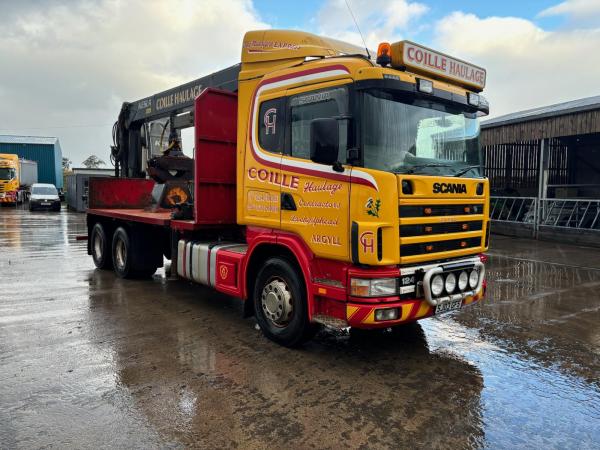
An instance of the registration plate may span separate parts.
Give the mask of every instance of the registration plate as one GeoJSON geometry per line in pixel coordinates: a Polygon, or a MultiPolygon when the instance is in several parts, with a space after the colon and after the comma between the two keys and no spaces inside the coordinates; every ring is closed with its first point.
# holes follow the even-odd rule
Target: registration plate
{"type": "Polygon", "coordinates": [[[450,301],[442,303],[436,306],[435,314],[437,315],[460,309],[462,305],[462,300],[453,300],[455,301],[450,301]]]}
{"type": "Polygon", "coordinates": [[[50,204],[50,202],[41,202],[40,204],[43,206],[49,206],[50,204]]]}

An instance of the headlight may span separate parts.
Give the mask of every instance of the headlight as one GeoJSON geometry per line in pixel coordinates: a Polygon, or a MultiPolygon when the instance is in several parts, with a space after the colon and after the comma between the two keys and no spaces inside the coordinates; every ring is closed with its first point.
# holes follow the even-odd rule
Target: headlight
{"type": "Polygon", "coordinates": [[[466,271],[462,271],[459,275],[458,280],[458,287],[460,291],[464,291],[466,288],[469,282],[469,277],[466,271]]]}
{"type": "Polygon", "coordinates": [[[351,278],[351,295],[362,297],[380,297],[395,296],[399,294],[398,283],[398,278],[377,278],[371,279],[351,278]]]}
{"type": "Polygon", "coordinates": [[[479,280],[479,272],[476,270],[472,270],[469,276],[469,285],[471,289],[475,289],[477,287],[479,280]]]}
{"type": "Polygon", "coordinates": [[[444,281],[442,276],[440,275],[436,275],[432,278],[431,283],[431,292],[434,296],[438,296],[443,293],[444,285],[444,281]]]}
{"type": "Polygon", "coordinates": [[[447,293],[450,294],[455,290],[456,286],[456,277],[453,273],[449,273],[446,278],[445,283],[445,288],[447,293]]]}

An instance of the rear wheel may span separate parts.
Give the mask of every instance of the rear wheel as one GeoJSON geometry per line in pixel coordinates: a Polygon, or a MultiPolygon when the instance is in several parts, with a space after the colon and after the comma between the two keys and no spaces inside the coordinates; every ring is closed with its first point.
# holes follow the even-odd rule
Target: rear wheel
{"type": "Polygon", "coordinates": [[[124,227],[118,227],[113,234],[112,245],[112,257],[114,272],[121,278],[147,278],[156,272],[157,266],[146,260],[147,255],[142,252],[141,247],[140,236],[130,235],[124,227]],[[135,239],[139,239],[136,246],[135,239]]]}
{"type": "Polygon", "coordinates": [[[277,257],[267,260],[258,274],[253,294],[255,314],[258,324],[266,337],[282,345],[289,347],[296,347],[312,338],[317,330],[317,326],[310,323],[308,317],[306,288],[302,276],[297,268],[286,259],[277,257]]]}
{"type": "Polygon", "coordinates": [[[102,269],[108,269],[112,268],[112,258],[110,241],[107,237],[105,230],[102,224],[96,223],[92,229],[90,237],[90,242],[92,257],[97,268],[102,269]]]}

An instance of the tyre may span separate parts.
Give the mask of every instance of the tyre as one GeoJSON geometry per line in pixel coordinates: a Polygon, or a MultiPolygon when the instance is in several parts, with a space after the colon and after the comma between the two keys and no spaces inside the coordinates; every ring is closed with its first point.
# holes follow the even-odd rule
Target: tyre
{"type": "Polygon", "coordinates": [[[30,212],[34,211],[34,208],[32,204],[30,202],[29,206],[29,210],[30,212]]]}
{"type": "Polygon", "coordinates": [[[112,253],[113,267],[116,274],[121,278],[133,278],[134,272],[132,265],[132,248],[128,233],[123,227],[118,227],[113,234],[112,243],[112,253]]]}
{"type": "Polygon", "coordinates": [[[57,206],[53,206],[52,210],[55,212],[60,212],[61,210],[61,206],[60,204],[57,206]]]}
{"type": "Polygon", "coordinates": [[[118,227],[113,234],[112,245],[112,257],[114,272],[121,278],[127,279],[138,278],[147,278],[153,275],[156,271],[157,265],[150,260],[142,249],[140,235],[130,234],[124,227],[118,227]]]}
{"type": "Polygon", "coordinates": [[[258,324],[266,337],[286,347],[297,347],[313,337],[318,328],[309,322],[308,317],[306,287],[302,275],[299,270],[286,259],[277,257],[267,260],[259,272],[253,294],[255,314],[258,324]]]}
{"type": "Polygon", "coordinates": [[[98,269],[112,269],[112,261],[111,242],[106,233],[103,225],[97,222],[92,229],[90,236],[90,247],[94,263],[98,269]]]}

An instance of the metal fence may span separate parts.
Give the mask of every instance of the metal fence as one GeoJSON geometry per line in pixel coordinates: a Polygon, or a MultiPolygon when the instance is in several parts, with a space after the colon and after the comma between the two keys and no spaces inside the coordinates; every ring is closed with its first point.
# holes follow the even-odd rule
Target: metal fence
{"type": "Polygon", "coordinates": [[[549,227],[596,231],[600,232],[600,200],[576,199],[538,199],[534,197],[509,197],[495,196],[490,199],[490,217],[493,221],[533,226],[537,230],[541,227],[549,227]]]}
{"type": "Polygon", "coordinates": [[[539,211],[540,213],[539,226],[545,226],[587,230],[600,231],[600,200],[554,199],[541,199],[539,202],[539,211]]]}
{"type": "Polygon", "coordinates": [[[533,224],[537,223],[537,198],[533,197],[511,197],[500,196],[496,197],[492,197],[490,201],[490,218],[495,221],[510,222],[529,224],[533,224]]]}

